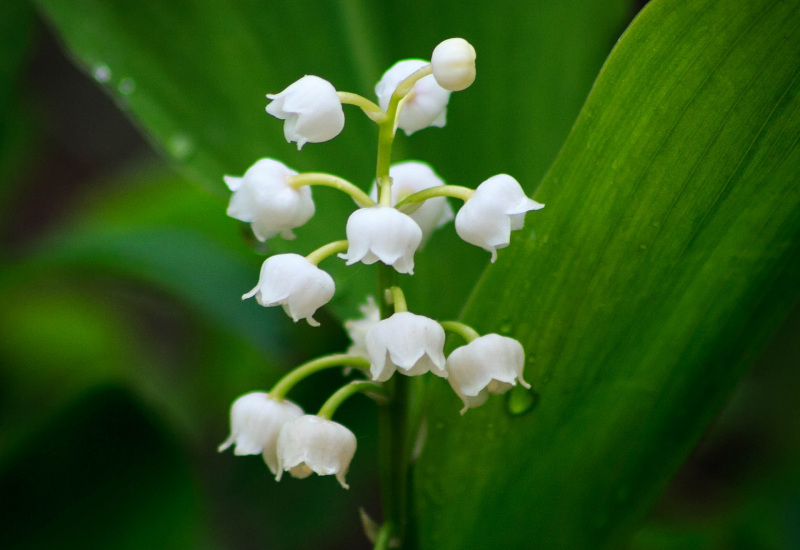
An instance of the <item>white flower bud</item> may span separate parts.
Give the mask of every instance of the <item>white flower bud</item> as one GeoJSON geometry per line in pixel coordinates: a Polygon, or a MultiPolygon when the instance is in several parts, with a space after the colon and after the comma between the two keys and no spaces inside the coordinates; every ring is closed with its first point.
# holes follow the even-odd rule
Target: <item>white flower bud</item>
{"type": "Polygon", "coordinates": [[[305,415],[283,425],[278,437],[277,448],[278,465],[276,479],[280,480],[284,471],[288,471],[294,478],[304,478],[313,473],[320,475],[330,475],[334,474],[344,489],[349,488],[344,479],[357,447],[356,437],[350,430],[338,423],[312,415],[305,415]]]}
{"type": "Polygon", "coordinates": [[[366,346],[370,362],[370,372],[373,380],[381,382],[388,380],[397,369],[410,376],[431,372],[440,377],[447,377],[444,354],[445,331],[440,324],[430,318],[408,312],[398,312],[372,326],[366,335],[366,346]]]}
{"type": "Polygon", "coordinates": [[[431,61],[433,75],[437,82],[442,88],[452,91],[460,91],[466,89],[474,82],[476,75],[476,69],[475,65],[476,55],[474,47],[468,42],[461,38],[450,38],[437,45],[432,54],[431,61]]]}
{"type": "MultiPolygon", "coordinates": [[[[446,185],[427,163],[416,161],[408,161],[392,165],[388,173],[392,179],[392,201],[393,206],[411,194],[433,187],[446,185]]],[[[420,249],[424,245],[434,230],[454,219],[454,214],[451,206],[445,197],[435,197],[424,202],[414,211],[408,214],[419,226],[423,234],[420,249]]],[[[378,185],[374,183],[370,193],[371,199],[378,201],[378,185]]]]}
{"type": "Polygon", "coordinates": [[[460,414],[465,414],[467,409],[477,407],[485,402],[489,393],[502,394],[519,382],[523,387],[530,388],[530,386],[522,377],[525,359],[523,347],[517,340],[495,334],[487,334],[476,339],[464,346],[457,348],[447,358],[446,367],[449,374],[448,380],[451,386],[465,404],[460,414]]]}
{"type": "Polygon", "coordinates": [[[413,274],[414,254],[422,239],[422,231],[413,219],[391,207],[375,206],[355,210],[349,217],[346,226],[346,233],[349,246],[347,252],[339,255],[340,258],[345,259],[348,266],[360,261],[368,265],[380,261],[387,265],[392,266],[400,273],[413,274]]]}
{"type": "Polygon", "coordinates": [[[288,183],[288,177],[298,174],[280,162],[273,159],[265,158],[258,161],[246,171],[243,177],[224,176],[224,180],[233,193],[227,211],[227,215],[245,222],[251,222],[252,229],[257,239],[262,242],[278,234],[287,239],[294,239],[292,229],[303,225],[314,215],[315,209],[309,185],[294,190],[288,183]]]}
{"type": "Polygon", "coordinates": [[[495,262],[497,255],[496,249],[508,246],[511,231],[521,229],[524,223],[524,216],[527,211],[541,209],[545,206],[528,198],[517,181],[509,175],[501,174],[492,177],[480,184],[473,194],[456,214],[455,223],[456,232],[465,241],[489,251],[492,255],[491,262],[495,262]]]}
{"type": "Polygon", "coordinates": [[[253,392],[244,395],[235,400],[231,408],[230,415],[231,434],[227,440],[217,448],[221,452],[235,444],[234,455],[249,455],[262,454],[265,461],[272,473],[276,473],[278,464],[276,451],[278,436],[283,425],[302,416],[303,412],[301,408],[288,400],[278,401],[271,398],[266,392],[253,392]]]}
{"type": "MultiPolygon", "coordinates": [[[[407,135],[430,126],[443,127],[446,123],[446,110],[449,99],[450,92],[441,87],[431,74],[417,81],[408,95],[398,118],[398,127],[404,130],[407,135]]],[[[388,108],[391,97],[400,82],[429,63],[419,59],[401,60],[385,72],[375,89],[379,105],[385,112],[388,108]]]]}
{"type": "Polygon", "coordinates": [[[306,75],[289,86],[279,94],[266,94],[271,101],[266,108],[267,113],[285,121],[284,128],[285,139],[289,142],[296,142],[299,151],[306,142],[317,143],[327,141],[337,136],[343,130],[345,119],[341,102],[333,85],[328,81],[314,75],[306,75]]]}
{"type": "Polygon", "coordinates": [[[313,316],[317,309],[328,303],[335,293],[335,285],[331,276],[298,254],[287,253],[270,257],[262,265],[258,284],[241,299],[245,299],[255,296],[259,304],[266,307],[278,305],[282,305],[287,314],[295,321],[305,318],[311,326],[320,326],[313,316]]]}

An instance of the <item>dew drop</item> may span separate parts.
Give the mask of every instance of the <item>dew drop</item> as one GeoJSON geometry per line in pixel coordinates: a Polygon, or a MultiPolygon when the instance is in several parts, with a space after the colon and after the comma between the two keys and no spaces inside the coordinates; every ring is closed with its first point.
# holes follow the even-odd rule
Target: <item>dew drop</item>
{"type": "Polygon", "coordinates": [[[539,399],[538,394],[519,385],[517,385],[508,392],[506,405],[508,413],[515,416],[518,416],[533,410],[538,403],[539,399]]]}
{"type": "Polygon", "coordinates": [[[107,65],[103,64],[97,64],[92,70],[93,77],[100,83],[107,83],[111,78],[112,74],[111,70],[107,65]]]}
{"type": "Polygon", "coordinates": [[[136,87],[136,82],[131,78],[127,77],[122,79],[119,83],[117,88],[119,92],[124,95],[131,95],[135,91],[136,87]]]}
{"type": "Polygon", "coordinates": [[[184,160],[190,156],[194,151],[194,144],[191,138],[186,133],[177,133],[170,138],[167,145],[167,150],[172,157],[178,160],[184,160]]]}

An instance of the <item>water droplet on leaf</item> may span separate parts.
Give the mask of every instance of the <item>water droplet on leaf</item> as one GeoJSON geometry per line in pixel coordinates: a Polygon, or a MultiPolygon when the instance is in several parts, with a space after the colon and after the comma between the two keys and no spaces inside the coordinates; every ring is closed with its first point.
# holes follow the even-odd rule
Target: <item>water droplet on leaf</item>
{"type": "Polygon", "coordinates": [[[107,65],[103,64],[97,64],[92,70],[92,75],[98,82],[103,83],[107,83],[111,79],[112,73],[110,69],[107,65]]]}
{"type": "Polygon", "coordinates": [[[124,95],[131,95],[135,91],[136,85],[135,81],[131,78],[125,78],[122,79],[119,83],[117,88],[119,92],[124,95]]]}
{"type": "Polygon", "coordinates": [[[511,415],[518,416],[528,412],[535,408],[539,400],[538,394],[519,385],[517,385],[508,392],[507,399],[507,410],[511,415]]]}
{"type": "Polygon", "coordinates": [[[177,160],[184,160],[190,156],[194,151],[194,144],[190,137],[183,133],[177,133],[168,141],[167,148],[170,155],[177,160]]]}

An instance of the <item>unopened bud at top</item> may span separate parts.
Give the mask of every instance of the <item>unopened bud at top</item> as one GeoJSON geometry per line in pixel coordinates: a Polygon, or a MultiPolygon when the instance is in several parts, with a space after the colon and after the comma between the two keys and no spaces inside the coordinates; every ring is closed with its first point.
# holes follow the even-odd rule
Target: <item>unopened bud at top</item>
{"type": "Polygon", "coordinates": [[[432,54],[431,61],[433,76],[440,86],[451,91],[460,91],[466,89],[474,82],[476,75],[476,68],[475,64],[476,54],[474,47],[468,42],[461,38],[450,38],[437,45],[432,54]]]}

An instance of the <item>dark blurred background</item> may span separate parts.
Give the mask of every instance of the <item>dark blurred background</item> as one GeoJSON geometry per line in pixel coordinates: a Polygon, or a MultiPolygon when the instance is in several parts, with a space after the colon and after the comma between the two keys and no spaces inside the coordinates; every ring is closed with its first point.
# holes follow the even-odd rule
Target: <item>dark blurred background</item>
{"type": "MultiPolygon", "coordinates": [[[[240,276],[226,264],[258,271],[258,261],[236,222],[224,216],[225,203],[183,180],[151,147],[100,86],[71,63],[48,27],[31,11],[2,37],[5,58],[0,166],[3,176],[0,227],[0,489],[5,505],[1,522],[4,548],[368,548],[355,511],[360,507],[378,515],[374,462],[376,429],[372,418],[357,414],[364,404],[355,399],[341,410],[342,419],[359,437],[359,450],[349,476],[351,491],[340,491],[332,478],[274,481],[260,458],[216,454],[216,447],[227,435],[227,406],[241,392],[266,388],[287,366],[348,345],[346,336],[331,321],[313,332],[271,311],[249,308],[247,314],[258,330],[240,331],[231,306],[214,297],[213,289],[240,276]]],[[[800,310],[795,309],[652,513],[630,548],[762,549],[800,548],[800,368],[800,341],[800,310]]],[[[327,373],[312,387],[302,387],[295,398],[308,409],[316,408],[341,380],[339,373],[327,373]]],[[[255,283],[235,279],[238,292],[255,283]]]]}

